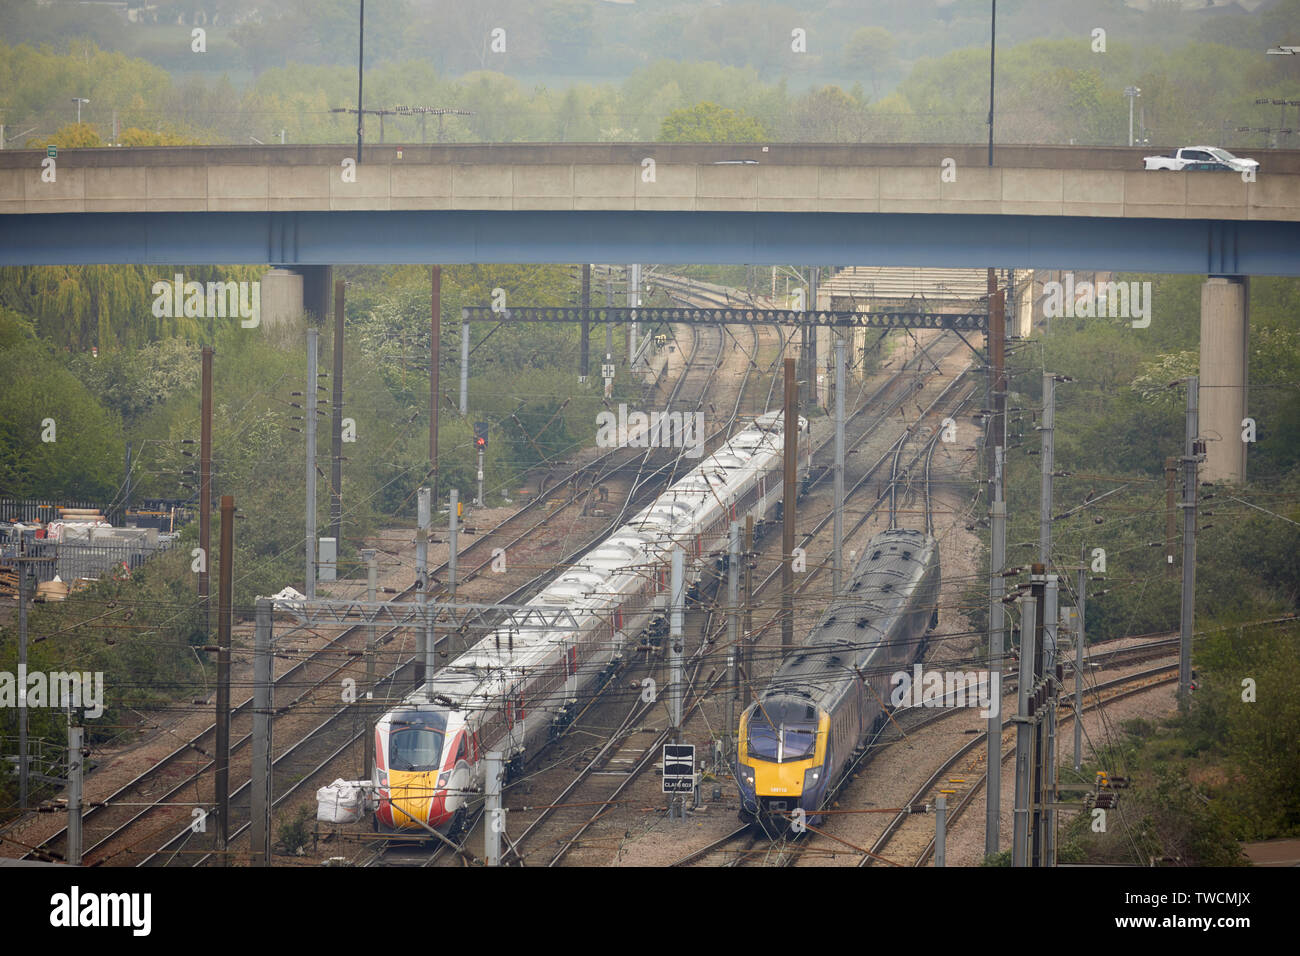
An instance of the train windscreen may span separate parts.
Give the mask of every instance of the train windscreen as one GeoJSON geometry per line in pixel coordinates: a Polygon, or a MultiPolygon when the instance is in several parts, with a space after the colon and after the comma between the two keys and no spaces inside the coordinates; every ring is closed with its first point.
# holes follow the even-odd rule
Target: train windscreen
{"type": "Polygon", "coordinates": [[[392,771],[423,772],[437,771],[440,765],[444,736],[441,732],[425,726],[395,726],[390,730],[389,743],[389,766],[392,771]]]}
{"type": "Polygon", "coordinates": [[[778,763],[805,759],[814,756],[817,732],[817,711],[812,706],[798,702],[786,701],[772,701],[755,708],[750,717],[748,725],[747,748],[750,757],[778,763]]]}

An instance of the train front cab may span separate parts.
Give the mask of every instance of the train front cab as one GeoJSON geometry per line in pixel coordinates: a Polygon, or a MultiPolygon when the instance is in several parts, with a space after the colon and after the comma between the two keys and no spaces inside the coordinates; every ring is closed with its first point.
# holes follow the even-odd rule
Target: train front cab
{"type": "Polygon", "coordinates": [[[827,746],[830,719],[808,699],[799,697],[769,697],[750,706],[741,717],[736,777],[741,799],[741,817],[773,835],[789,831],[792,811],[803,808],[810,823],[826,792],[827,780],[827,746]]]}
{"type": "Polygon", "coordinates": [[[445,710],[424,708],[403,708],[393,712],[376,726],[376,768],[379,779],[379,800],[374,819],[376,831],[390,833],[408,833],[413,837],[428,835],[426,827],[442,830],[454,826],[463,814],[458,815],[465,801],[460,795],[470,783],[473,743],[470,733],[463,727],[448,734],[448,715],[445,710]]]}

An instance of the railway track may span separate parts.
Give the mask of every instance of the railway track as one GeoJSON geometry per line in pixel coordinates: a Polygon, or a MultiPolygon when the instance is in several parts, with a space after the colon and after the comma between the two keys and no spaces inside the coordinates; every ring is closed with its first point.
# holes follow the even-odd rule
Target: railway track
{"type": "MultiPolygon", "coordinates": [[[[145,818],[173,803],[187,791],[197,789],[214,768],[208,754],[215,736],[215,722],[171,752],[154,766],[89,808],[82,822],[87,834],[108,832],[88,847],[82,858],[87,865],[97,865],[136,853],[157,831],[138,836],[145,818]],[[192,768],[195,753],[203,758],[192,768]],[[157,782],[169,778],[169,786],[157,782]]],[[[652,476],[670,474],[676,467],[676,461],[652,470],[646,466],[653,453],[614,449],[587,463],[574,468],[540,495],[481,537],[475,537],[459,554],[463,563],[465,556],[488,552],[489,545],[511,547],[537,538],[539,529],[559,522],[566,512],[590,496],[590,491],[615,472],[625,470],[628,458],[638,465],[615,526],[638,496],[635,490],[652,476]]],[[[278,686],[301,688],[284,709],[289,710],[317,698],[326,688],[333,697],[344,674],[353,667],[367,627],[353,626],[275,678],[278,686]]],[[[231,760],[247,750],[250,739],[252,698],[247,698],[232,708],[231,760]]],[[[61,859],[67,832],[64,827],[26,855],[34,858],[61,859]]],[[[460,582],[461,592],[490,568],[490,555],[468,570],[460,582]]],[[[689,375],[683,375],[675,384],[666,404],[671,408],[688,390],[689,375]]],[[[505,602],[519,598],[537,578],[531,580],[505,598],[505,602]]],[[[396,627],[379,638],[380,646],[392,641],[401,629],[396,627]]],[[[398,593],[396,600],[407,600],[415,593],[413,586],[398,593]]],[[[706,391],[700,386],[692,402],[698,408],[706,391]]],[[[306,737],[317,736],[334,718],[308,732],[306,737]]],[[[431,570],[431,577],[446,571],[446,563],[431,570]]],[[[694,347],[685,372],[696,364],[694,347]]],[[[178,837],[193,832],[187,826],[178,837]]],[[[400,666],[389,678],[395,679],[401,670],[400,666]]],[[[698,330],[692,329],[692,337],[698,339],[698,330]]],[[[499,589],[500,574],[493,583],[499,589]]],[[[145,858],[154,861],[156,853],[145,858]]]]}
{"type": "MultiPolygon", "coordinates": [[[[513,844],[536,847],[528,856],[546,856],[548,866],[558,865],[596,822],[618,804],[640,774],[651,765],[669,736],[667,728],[646,728],[639,723],[651,710],[651,704],[638,707],[635,702],[609,742],[597,752],[560,793],[551,799],[513,844]],[[616,771],[604,769],[614,760],[622,761],[624,768],[616,771]],[[577,815],[575,824],[573,813],[580,808],[594,808],[594,812],[577,815]],[[548,828],[545,824],[554,816],[565,822],[548,828]]],[[[906,365],[854,412],[854,420],[871,408],[879,412],[853,444],[855,449],[915,391],[897,386],[908,373],[906,365]]],[[[715,665],[702,689],[695,686],[704,653],[718,654],[716,639],[707,639],[707,622],[704,633],[698,641],[686,640],[692,664],[696,665],[687,686],[687,716],[691,715],[723,679],[726,670],[715,665]]],[[[832,518],[828,513],[804,538],[803,546],[809,545],[832,518]]],[[[848,494],[854,494],[874,473],[879,463],[854,483],[848,494]]],[[[766,591],[780,574],[778,568],[759,584],[758,593],[766,591]]],[[[830,475],[823,469],[810,480],[809,491],[817,487],[830,475]]],[[[806,589],[825,564],[803,580],[800,591],[806,589]]],[[[773,625],[771,620],[759,630],[760,635],[773,625]]],[[[863,515],[856,528],[870,515],[863,515]]]]}
{"type": "MultiPolygon", "coordinates": [[[[976,774],[957,770],[964,759],[986,745],[982,734],[951,754],[908,801],[909,806],[932,805],[940,790],[949,791],[964,785],[955,805],[948,809],[948,824],[950,828],[961,817],[987,781],[987,771],[976,774]]],[[[873,865],[873,857],[882,861],[888,852],[896,865],[925,866],[934,852],[933,822],[920,815],[899,813],[870,848],[871,856],[864,856],[859,866],[873,865]]],[[[1083,712],[1087,713],[1109,703],[1177,681],[1177,664],[1170,664],[1149,669],[1099,684],[1086,690],[1083,712]]],[[[1014,758],[1015,749],[1013,717],[1003,719],[1000,762],[1004,763],[1014,758]]],[[[1057,727],[1065,726],[1075,718],[1072,710],[1063,707],[1059,712],[1057,727]]]]}
{"type": "MultiPolygon", "coordinates": [[[[904,468],[900,468],[901,453],[924,420],[935,416],[940,406],[947,406],[941,414],[956,415],[969,403],[974,394],[973,389],[949,405],[951,393],[960,390],[962,376],[958,376],[933,399],[917,421],[906,429],[885,452],[846,488],[846,503],[865,487],[888,462],[891,468],[889,483],[862,512],[845,532],[846,540],[860,529],[887,504],[891,511],[891,525],[896,517],[897,486],[904,481],[918,463],[924,463],[927,473],[934,449],[941,437],[938,431],[925,442],[904,468]]],[[[694,865],[715,857],[728,866],[745,865],[783,860],[785,840],[763,838],[750,827],[740,827],[701,850],[697,850],[674,862],[674,866],[694,865]]],[[[805,592],[817,576],[830,566],[830,556],[811,569],[799,586],[797,593],[805,592]]],[[[801,546],[806,548],[833,518],[828,514],[814,525],[801,546]]],[[[773,580],[778,572],[774,570],[768,580],[773,580]]]]}
{"type": "MultiPolygon", "coordinates": [[[[652,465],[656,450],[617,449],[601,457],[610,471],[627,468],[617,460],[629,454],[639,462],[632,477],[623,479],[628,487],[623,505],[612,518],[602,518],[598,527],[580,536],[576,545],[564,544],[564,552],[544,562],[545,569],[505,596],[488,596],[487,600],[509,604],[523,602],[553,575],[554,567],[572,563],[593,544],[624,522],[628,514],[652,498],[659,483],[671,481],[682,465],[680,453],[661,465],[652,465]]],[[[357,733],[340,727],[350,709],[343,706],[273,761],[275,803],[277,807],[319,777],[328,777],[327,768],[370,732],[369,722],[357,733]]],[[[709,333],[715,330],[692,328],[692,351],[665,404],[670,409],[684,402],[688,410],[699,410],[716,366],[722,336],[709,333]]],[[[390,673],[384,694],[376,693],[375,714],[401,698],[413,661],[404,661],[390,673]]],[[[182,829],[159,852],[144,858],[139,865],[159,865],[188,840],[189,834],[182,829]]],[[[247,813],[247,783],[231,794],[232,818],[243,818],[247,813]]],[[[231,829],[231,842],[243,835],[249,825],[245,822],[231,829]]],[[[538,524],[559,520],[559,509],[548,513],[538,524]]],[[[722,439],[721,430],[716,430],[707,438],[711,443],[722,439]]],[[[571,495],[565,507],[574,507],[580,495],[571,495]]],[[[519,537],[533,537],[535,527],[521,533],[519,537]]],[[[211,858],[206,852],[196,861],[196,865],[211,858]]],[[[477,569],[480,574],[490,562],[490,558],[477,569]]]]}
{"type": "MultiPolygon", "coordinates": [[[[582,805],[596,807],[596,813],[573,829],[568,822],[560,822],[561,833],[553,840],[560,846],[548,865],[557,865],[601,812],[617,801],[624,787],[637,777],[651,755],[657,752],[660,731],[643,727],[642,721],[655,705],[634,696],[631,707],[619,717],[612,734],[607,727],[599,729],[599,720],[608,719],[606,709],[596,707],[614,679],[599,689],[558,740],[550,745],[545,753],[549,759],[564,751],[567,741],[582,735],[603,732],[608,738],[584,767],[557,795],[552,789],[542,806],[524,807],[513,815],[527,821],[514,839],[507,830],[505,861],[523,862],[525,855],[519,848],[527,842],[537,843],[539,833],[556,825],[556,812],[571,809],[575,793],[585,786],[596,791],[582,793],[582,805]],[[627,762],[632,764],[630,772],[606,767],[627,762]],[[638,755],[635,759],[624,756],[631,745],[638,755]],[[645,738],[655,738],[647,746],[645,738]]],[[[716,433],[731,434],[739,418],[746,392],[760,367],[755,359],[761,343],[756,329],[750,329],[753,346],[735,402],[716,433]]],[[[719,328],[712,361],[697,363],[701,402],[714,372],[723,366],[725,340],[719,328]]],[[[633,673],[661,676],[648,659],[639,664],[631,663],[617,679],[625,684],[633,673]]],[[[546,770],[532,769],[527,776],[507,786],[506,795],[518,795],[522,787],[530,787],[546,770]]],[[[428,863],[449,861],[449,848],[437,843],[428,854],[428,863]]],[[[683,285],[673,295],[683,305],[690,304],[691,290],[683,285]]],[[[467,845],[474,839],[477,816],[467,828],[467,845]]],[[[699,675],[697,667],[691,671],[691,686],[699,675]]],[[[767,371],[773,371],[780,354],[767,371]]],[[[707,617],[704,623],[706,633],[710,626],[707,617]]],[[[688,708],[695,704],[688,698],[688,708]]]]}
{"type": "MultiPolygon", "coordinates": [[[[884,411],[881,411],[876,423],[884,419],[884,416],[890,414],[910,394],[909,390],[897,389],[897,383],[906,374],[906,368],[902,368],[892,379],[871,398],[884,399],[884,411]],[[891,394],[891,390],[896,390],[897,394],[891,394]]],[[[595,804],[600,808],[610,805],[612,800],[616,800],[623,787],[630,783],[649,761],[649,757],[658,752],[658,744],[663,742],[657,739],[649,747],[641,748],[641,756],[633,761],[633,773],[625,774],[624,783],[613,793],[606,793],[603,800],[585,800],[581,803],[595,804]]],[[[610,744],[606,746],[590,764],[586,770],[565,789],[563,796],[553,800],[548,808],[553,809],[562,804],[573,796],[574,788],[578,786],[583,782],[600,773],[598,767],[603,766],[603,761],[612,760],[614,751],[610,744]]],[[[746,373],[746,377],[737,396],[736,404],[729,419],[729,425],[734,425],[745,397],[746,390],[754,378],[750,374],[759,365],[751,354],[746,373]]],[[[576,844],[577,840],[595,818],[599,818],[599,812],[577,828],[576,832],[563,841],[558,853],[550,859],[552,863],[557,862],[576,844]]],[[[446,850],[439,843],[430,856],[429,862],[440,856],[446,857],[446,850]]],[[[701,376],[707,386],[707,381],[711,374],[712,368],[717,368],[720,362],[713,362],[707,372],[703,372],[701,376]]],[[[758,349],[758,341],[757,330],[751,329],[750,332],[754,339],[754,354],[757,355],[758,349]]],[[[516,840],[508,840],[515,848],[524,843],[524,835],[516,840]]],[[[775,376],[768,388],[768,395],[775,391],[775,376]]],[[[637,708],[633,708],[633,714],[623,720],[625,725],[630,726],[629,722],[637,708]]],[[[776,358],[772,364],[773,368],[780,357],[780,352],[777,352],[776,358]]],[[[857,414],[862,415],[866,407],[859,408],[857,414]]],[[[826,475],[822,474],[814,481],[814,485],[826,475]]],[[[705,368],[705,364],[699,362],[696,368],[705,368]]],[[[722,337],[718,337],[719,346],[723,345],[722,337]]],[[[620,757],[619,760],[629,761],[629,757],[620,757]]],[[[827,522],[823,522],[818,525],[820,529],[827,522]]],[[[532,832],[525,831],[528,836],[533,836],[532,832]]],[[[718,680],[712,680],[711,685],[718,683],[718,680]]],[[[547,812],[544,816],[549,817],[551,813],[547,812]]],[[[696,699],[702,700],[703,694],[696,699]]],[[[698,666],[694,673],[698,675],[698,666]]],[[[520,854],[516,852],[516,857],[520,854]]]]}
{"type": "MultiPolygon", "coordinates": [[[[934,853],[933,818],[928,814],[912,814],[905,809],[892,817],[885,830],[868,849],[834,835],[834,810],[829,814],[833,820],[802,835],[772,839],[756,834],[751,827],[742,827],[674,862],[675,866],[705,865],[815,865],[819,857],[832,856],[856,859],[858,867],[878,864],[924,866],[934,853]]],[[[905,808],[933,806],[940,790],[951,796],[954,788],[965,787],[948,811],[949,832],[985,785],[987,776],[978,769],[984,746],[984,735],[977,735],[944,760],[904,804],[905,808]]],[[[1086,689],[1085,713],[1109,703],[1176,681],[1176,665],[1164,665],[1117,678],[1086,689]]],[[[909,734],[934,721],[962,712],[954,708],[922,714],[916,707],[894,715],[909,734]]],[[[1014,759],[1014,722],[1009,718],[1003,721],[1002,763],[1014,759]]],[[[1072,709],[1061,709],[1057,729],[1074,719],[1072,709]]],[[[859,773],[870,760],[870,753],[854,772],[859,773]]],[[[1163,648],[1168,642],[1158,641],[1150,644],[1163,648]]],[[[1136,650],[1150,654],[1152,649],[1141,647],[1136,650]]],[[[1121,666],[1118,658],[1106,666],[1121,666]]]]}

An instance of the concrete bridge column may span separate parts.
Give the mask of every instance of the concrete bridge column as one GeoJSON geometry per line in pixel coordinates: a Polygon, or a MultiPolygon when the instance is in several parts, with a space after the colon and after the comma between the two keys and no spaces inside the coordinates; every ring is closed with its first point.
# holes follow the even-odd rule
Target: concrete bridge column
{"type": "Polygon", "coordinates": [[[334,281],[332,265],[308,265],[292,267],[302,278],[302,309],[313,316],[318,323],[330,321],[333,315],[333,287],[334,281]]]}
{"type": "Polygon", "coordinates": [[[1247,416],[1248,320],[1248,280],[1242,276],[1212,276],[1203,284],[1201,300],[1200,359],[1200,431],[1207,439],[1207,456],[1200,473],[1203,480],[1242,483],[1246,480],[1246,443],[1241,441],[1242,419],[1247,416]]]}
{"type": "Polygon", "coordinates": [[[333,285],[332,266],[310,265],[270,269],[261,280],[262,321],[272,328],[305,312],[314,317],[314,322],[318,324],[330,321],[333,314],[333,285]]]}
{"type": "Polygon", "coordinates": [[[303,311],[303,276],[287,269],[272,268],[261,277],[261,324],[268,329],[273,329],[299,316],[303,311]]]}

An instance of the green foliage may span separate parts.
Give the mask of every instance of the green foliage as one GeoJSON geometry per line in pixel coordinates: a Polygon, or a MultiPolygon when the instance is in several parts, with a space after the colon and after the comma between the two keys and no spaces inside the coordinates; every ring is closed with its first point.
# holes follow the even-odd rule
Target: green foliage
{"type": "Polygon", "coordinates": [[[313,812],[310,806],[304,804],[288,815],[282,817],[277,828],[277,840],[287,854],[295,855],[305,848],[312,837],[313,812]]]}
{"type": "Polygon", "coordinates": [[[1284,625],[1225,627],[1196,646],[1198,679],[1192,712],[1179,726],[1183,735],[1200,743],[1223,767],[1213,794],[1223,802],[1238,838],[1250,840],[1300,836],[1300,798],[1294,788],[1300,772],[1300,751],[1293,745],[1300,736],[1300,698],[1295,691],[1300,675],[1300,626],[1284,625]],[[1247,681],[1254,685],[1248,693],[1247,681]]]}
{"type": "MultiPolygon", "coordinates": [[[[1122,318],[1051,319],[1049,332],[1035,343],[1043,356],[1013,378],[1009,427],[1008,480],[1010,563],[1020,563],[1029,551],[1016,552],[1016,542],[1036,542],[1040,469],[1037,409],[1041,402],[1042,367],[1075,379],[1057,386],[1056,465],[1065,474],[1056,479],[1054,495],[1057,515],[1109,492],[1117,492],[1054,524],[1054,551],[1072,565],[1083,547],[1106,549],[1107,579],[1090,584],[1087,621],[1091,640],[1168,630],[1178,627],[1180,578],[1165,565],[1165,458],[1182,454],[1186,389],[1176,383],[1197,371],[1201,276],[1117,276],[1120,281],[1152,281],[1152,326],[1135,330],[1122,318]]],[[[1258,420],[1260,441],[1249,449],[1249,474],[1260,484],[1238,492],[1217,487],[1203,506],[1198,549],[1197,615],[1235,615],[1252,620],[1295,608],[1300,591],[1300,567],[1293,556],[1300,547],[1296,526],[1226,497],[1230,494],[1296,520],[1294,501],[1300,488],[1295,437],[1300,436],[1300,364],[1295,280],[1262,279],[1251,285],[1250,414],[1258,420]]],[[[1181,555],[1181,538],[1175,540],[1175,555],[1181,555]]]]}
{"type": "MultiPolygon", "coordinates": [[[[28,672],[103,672],[103,715],[86,721],[87,744],[93,745],[120,738],[123,726],[133,723],[137,712],[206,696],[215,679],[215,665],[193,647],[208,642],[196,601],[196,577],[190,570],[189,548],[176,547],[135,570],[128,581],[105,579],[59,603],[33,604],[29,610],[28,672]]],[[[54,708],[29,708],[29,733],[35,749],[66,742],[66,715],[54,708]]],[[[15,673],[17,664],[17,626],[13,623],[0,630],[0,670],[15,673]]],[[[0,737],[13,738],[17,732],[17,710],[0,707],[0,737]]],[[[0,774],[0,808],[16,805],[16,780],[0,774]]]]}
{"type": "Polygon", "coordinates": [[[51,145],[63,148],[77,148],[100,147],[105,145],[92,125],[83,122],[67,124],[48,137],[33,137],[26,140],[25,144],[26,148],[44,148],[51,145]]]}
{"type": "Polygon", "coordinates": [[[858,91],[847,93],[835,86],[827,86],[809,91],[796,99],[778,128],[782,139],[797,142],[860,142],[870,140],[873,122],[864,99],[858,91]]]}
{"type": "Polygon", "coordinates": [[[766,135],[762,125],[755,119],[740,112],[722,107],[710,102],[701,102],[692,107],[676,110],[666,116],[661,126],[659,140],[665,142],[718,142],[729,143],[762,141],[766,135]]]}
{"type": "Polygon", "coordinates": [[[878,95],[880,79],[892,71],[896,62],[895,52],[896,44],[894,37],[889,31],[878,25],[856,29],[846,44],[842,55],[847,68],[870,78],[873,96],[878,95]]]}
{"type": "MultiPolygon", "coordinates": [[[[40,343],[30,341],[0,351],[0,494],[18,496],[112,498],[121,474],[122,425],[117,416],[100,406],[93,395],[40,343]]],[[[22,333],[10,331],[3,336],[11,339],[22,333]]]]}
{"type": "Polygon", "coordinates": [[[190,342],[214,345],[233,323],[227,319],[156,316],[152,308],[156,282],[172,282],[176,271],[183,271],[186,281],[258,281],[262,270],[254,267],[189,266],[183,269],[153,266],[90,265],[86,266],[33,266],[0,268],[0,305],[35,319],[37,332],[59,352],[80,354],[97,347],[102,355],[117,349],[137,350],[163,337],[179,337],[190,342]]]}
{"type": "Polygon", "coordinates": [[[134,425],[151,409],[165,402],[177,392],[192,388],[199,375],[198,351],[178,338],[167,338],[151,342],[136,350],[113,350],[94,357],[89,353],[76,353],[68,360],[68,368],[105,407],[119,415],[128,428],[134,425]]]}
{"type": "MultiPolygon", "coordinates": [[[[389,115],[382,124],[387,141],[644,141],[661,132],[668,114],[708,103],[746,115],[765,132],[689,128],[674,135],[714,142],[774,137],[795,141],[982,142],[987,112],[987,10],[982,4],[924,1],[899,8],[879,2],[800,9],[746,0],[712,7],[614,8],[578,0],[479,0],[468,13],[457,0],[421,0],[428,16],[411,21],[411,3],[383,4],[366,17],[366,90],[369,103],[454,105],[473,114],[435,119],[389,115]],[[491,50],[491,29],[528,17],[537,30],[508,29],[505,53],[491,50]],[[807,53],[791,51],[791,23],[807,31],[807,53]]],[[[289,143],[346,143],[355,136],[355,116],[332,111],[355,106],[355,7],[345,0],[254,7],[249,0],[236,27],[228,10],[207,12],[209,54],[195,58],[170,25],[138,26],[122,35],[96,27],[112,51],[66,36],[54,47],[0,46],[0,106],[13,129],[37,126],[31,142],[96,145],[109,137],[114,110],[126,145],[275,141],[282,130],[289,143]],[[70,129],[66,103],[75,95],[89,99],[81,129],[70,129]],[[244,65],[252,74],[200,74],[207,63],[244,65]],[[159,65],[182,71],[174,81],[159,65]]],[[[1225,28],[1208,43],[1199,42],[1196,20],[1184,15],[1163,23],[1157,11],[1107,10],[1109,39],[1105,57],[1091,51],[1087,5],[1049,0],[1000,17],[995,133],[1001,143],[1123,144],[1129,131],[1125,86],[1139,84],[1145,133],[1153,143],[1208,142],[1245,150],[1265,142],[1234,131],[1242,124],[1274,126],[1277,113],[1256,99],[1293,97],[1300,72],[1258,53],[1283,33],[1264,39],[1244,15],[1214,17],[1225,28]]],[[[24,16],[15,38],[43,34],[24,16]]],[[[365,119],[367,141],[376,142],[376,117],[365,119]]],[[[175,14],[197,23],[196,10],[175,14]]],[[[1277,5],[1294,11],[1300,0],[1277,5]]]]}

